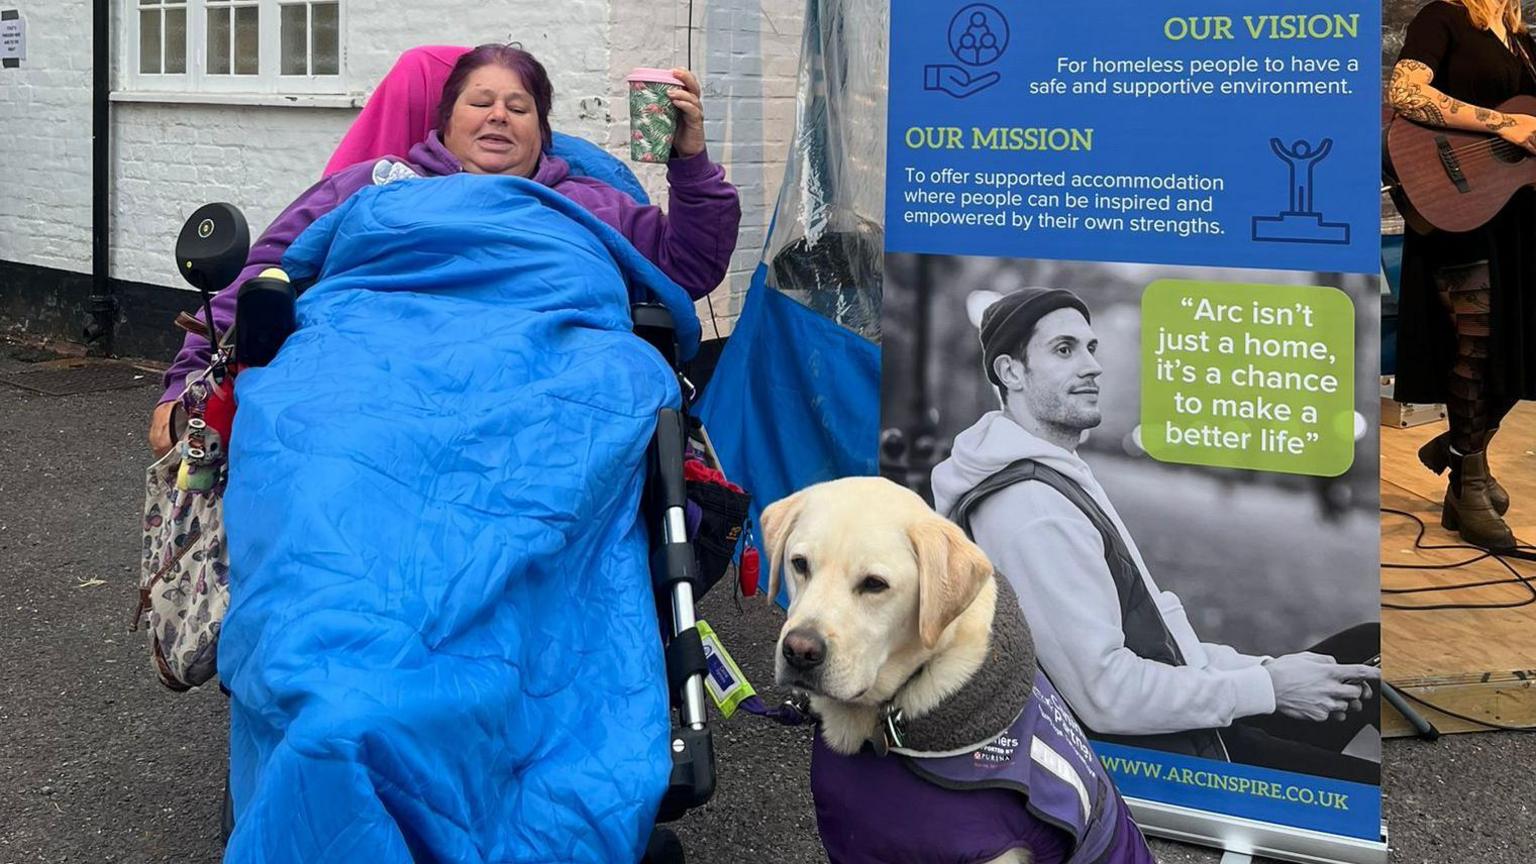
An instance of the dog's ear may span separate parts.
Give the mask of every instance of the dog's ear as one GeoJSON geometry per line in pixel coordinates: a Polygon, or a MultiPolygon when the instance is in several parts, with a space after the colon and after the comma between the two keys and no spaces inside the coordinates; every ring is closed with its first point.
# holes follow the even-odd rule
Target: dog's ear
{"type": "Polygon", "coordinates": [[[919,579],[919,632],[924,647],[930,649],[935,646],[944,630],[973,602],[993,570],[990,560],[954,523],[935,515],[909,527],[909,536],[916,555],[919,579]]]}
{"type": "Polygon", "coordinates": [[[804,505],[805,490],[803,490],[775,502],[763,510],[760,519],[764,549],[767,553],[769,570],[769,581],[767,597],[770,602],[776,602],[783,564],[785,544],[804,505]]]}

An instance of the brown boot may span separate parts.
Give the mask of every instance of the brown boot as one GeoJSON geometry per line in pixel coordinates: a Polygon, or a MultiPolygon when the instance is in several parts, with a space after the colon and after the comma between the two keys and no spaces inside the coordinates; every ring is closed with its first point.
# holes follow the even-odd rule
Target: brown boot
{"type": "Polygon", "coordinates": [[[1450,454],[1451,481],[1446,494],[1441,525],[1448,530],[1458,531],[1461,537],[1469,543],[1496,552],[1513,551],[1517,544],[1511,530],[1494,508],[1488,497],[1489,478],[1487,473],[1486,450],[1462,456],[1454,453],[1450,454]]]}
{"type": "MultiPolygon", "coordinates": [[[[1422,464],[1438,475],[1443,473],[1449,466],[1451,456],[1448,431],[1432,439],[1419,449],[1418,456],[1422,464]]],[[[1488,498],[1497,514],[1501,516],[1507,513],[1510,507],[1510,499],[1507,492],[1490,474],[1488,478],[1488,498]]],[[[1489,439],[1496,429],[1489,431],[1489,439]]]]}

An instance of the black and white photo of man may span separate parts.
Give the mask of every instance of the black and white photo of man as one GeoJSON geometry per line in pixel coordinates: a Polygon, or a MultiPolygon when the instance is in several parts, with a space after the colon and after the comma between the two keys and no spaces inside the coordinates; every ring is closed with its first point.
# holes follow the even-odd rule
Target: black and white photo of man
{"type": "Polygon", "coordinates": [[[998,569],[1014,586],[1034,635],[1043,668],[1094,737],[1118,743],[1375,784],[1379,782],[1377,668],[1366,663],[1379,649],[1379,625],[1363,623],[1297,653],[1263,657],[1199,639],[1178,595],[1160,589],[1109,497],[1077,450],[1087,434],[1101,423],[1099,342],[1088,305],[1074,293],[1060,289],[1022,288],[987,306],[979,322],[984,371],[1002,403],[955,437],[950,454],[931,474],[935,508],[967,526],[998,569]]]}

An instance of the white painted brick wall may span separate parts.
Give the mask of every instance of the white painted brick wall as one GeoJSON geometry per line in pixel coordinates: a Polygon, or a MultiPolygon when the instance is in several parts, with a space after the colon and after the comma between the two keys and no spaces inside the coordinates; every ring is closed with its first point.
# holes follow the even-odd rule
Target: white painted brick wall
{"type": "MultiPolygon", "coordinates": [[[[805,0],[695,0],[692,11],[691,65],[705,86],[706,134],[712,158],[726,166],[728,178],[740,188],[743,210],[741,233],[726,284],[713,295],[711,303],[698,304],[707,335],[728,333],[740,311],[743,298],[759,260],[783,173],[784,159],[793,131],[795,90],[805,0]]],[[[616,0],[614,10],[612,79],[621,80],[635,66],[663,67],[689,66],[689,3],[684,0],[616,0]]],[[[628,114],[619,93],[606,106],[611,117],[608,147],[621,157],[627,152],[628,114]]],[[[656,201],[665,202],[664,170],[658,167],[634,166],[656,201]]]]}
{"type": "Polygon", "coordinates": [[[794,132],[796,86],[804,10],[804,0],[711,0],[694,5],[694,55],[708,76],[706,87],[712,123],[707,123],[709,141],[742,195],[743,213],[741,232],[730,278],[728,311],[717,303],[715,311],[734,323],[752,274],[759,261],[783,175],[784,159],[794,132]]]}
{"type": "Polygon", "coordinates": [[[78,271],[89,271],[91,259],[91,51],[91,10],[89,0],[5,0],[4,7],[19,9],[28,26],[28,58],[19,69],[0,68],[0,259],[78,271]]]}
{"type": "MultiPolygon", "coordinates": [[[[184,218],[201,203],[227,199],[243,208],[256,234],[315,179],[356,112],[351,109],[116,102],[113,106],[113,198],[112,273],[119,278],[180,287],[171,267],[171,247],[184,218]]],[[[549,68],[557,95],[552,119],[557,129],[596,140],[622,156],[628,121],[621,79],[632,67],[686,65],[689,21],[687,0],[494,0],[468,7],[460,0],[376,2],[347,1],[344,41],[349,88],[364,93],[386,72],[401,51],[414,45],[519,40],[549,68]]],[[[0,259],[84,272],[90,270],[90,0],[6,0],[29,20],[29,57],[22,69],[0,72],[0,259]]],[[[763,243],[793,122],[793,100],[803,0],[696,0],[693,10],[693,65],[705,81],[710,149],[743,191],[744,225],[728,288],[716,293],[715,310],[723,333],[729,330],[763,243]]],[[[636,169],[661,203],[665,203],[664,173],[646,165],[636,169]]]]}
{"type": "Polygon", "coordinates": [[[213,201],[229,201],[245,212],[254,237],[287,205],[318,178],[325,162],[356,112],[331,109],[275,108],[119,103],[114,105],[112,272],[115,277],[153,284],[178,285],[172,258],[175,238],[186,218],[201,205],[213,201]]]}

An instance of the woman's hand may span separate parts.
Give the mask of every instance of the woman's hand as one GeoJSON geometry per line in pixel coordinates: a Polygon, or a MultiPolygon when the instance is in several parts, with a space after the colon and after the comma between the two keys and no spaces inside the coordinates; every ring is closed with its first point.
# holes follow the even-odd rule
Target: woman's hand
{"type": "Polygon", "coordinates": [[[1536,117],[1520,114],[1505,114],[1503,119],[1510,124],[1498,130],[1498,135],[1506,141],[1521,147],[1532,154],[1536,154],[1536,117]]]}
{"type": "Polygon", "coordinates": [[[678,126],[672,146],[679,156],[686,158],[700,154],[705,150],[704,119],[701,99],[702,87],[697,77],[689,70],[681,68],[671,69],[672,74],[684,83],[686,89],[674,87],[667,94],[678,111],[678,126]]]}
{"type": "Polygon", "coordinates": [[[156,458],[162,457],[171,450],[174,445],[171,430],[172,414],[177,404],[176,400],[159,404],[153,413],[148,436],[149,443],[156,458]]]}

